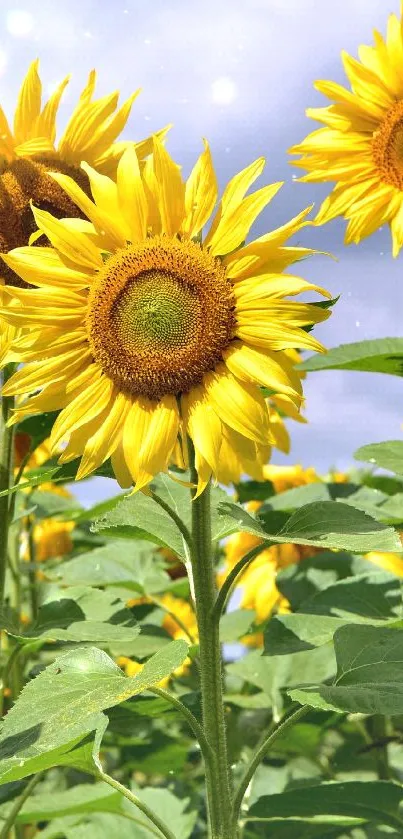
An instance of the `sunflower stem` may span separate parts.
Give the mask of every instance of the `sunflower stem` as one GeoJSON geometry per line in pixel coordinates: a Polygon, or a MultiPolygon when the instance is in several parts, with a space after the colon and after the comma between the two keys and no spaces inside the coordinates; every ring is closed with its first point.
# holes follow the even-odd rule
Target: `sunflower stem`
{"type": "MultiPolygon", "coordinates": [[[[14,429],[7,426],[15,398],[2,396],[0,411],[0,493],[9,490],[13,481],[13,453],[14,429]]],[[[8,555],[8,539],[10,520],[9,495],[0,496],[0,609],[3,606],[8,555]]],[[[4,368],[2,379],[3,386],[14,372],[15,365],[11,364],[4,368]]]]}
{"type": "MultiPolygon", "coordinates": [[[[237,839],[231,829],[232,788],[227,746],[227,736],[223,698],[223,670],[218,623],[212,620],[213,609],[217,597],[216,593],[211,532],[211,512],[210,489],[209,484],[197,498],[196,489],[192,488],[192,563],[195,603],[199,636],[201,693],[202,697],[202,721],[204,733],[212,752],[205,761],[209,827],[209,839],[237,839]]],[[[197,487],[197,472],[195,468],[193,446],[189,441],[189,457],[191,480],[197,487]]]]}

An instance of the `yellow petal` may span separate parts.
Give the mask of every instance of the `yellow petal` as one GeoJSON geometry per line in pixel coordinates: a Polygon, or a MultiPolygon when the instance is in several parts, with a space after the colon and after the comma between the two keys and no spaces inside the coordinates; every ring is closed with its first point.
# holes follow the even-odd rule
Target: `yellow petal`
{"type": "Polygon", "coordinates": [[[8,160],[12,159],[14,152],[14,139],[11,132],[8,121],[6,117],[2,108],[0,106],[0,151],[6,158],[8,160]]]}
{"type": "Polygon", "coordinates": [[[79,348],[47,360],[36,361],[26,364],[11,377],[3,387],[3,396],[12,395],[27,394],[45,385],[54,383],[74,374],[81,369],[86,362],[91,353],[82,346],[79,348]]]}
{"type": "Polygon", "coordinates": [[[239,246],[245,239],[252,225],[262,210],[272,199],[284,182],[279,182],[265,187],[246,197],[239,206],[236,207],[232,212],[230,208],[227,213],[223,214],[222,218],[214,234],[209,240],[208,245],[212,254],[217,256],[229,253],[239,246]]]}
{"type": "Polygon", "coordinates": [[[67,407],[63,409],[57,418],[53,427],[50,438],[51,446],[53,451],[57,450],[63,440],[69,437],[72,432],[94,418],[102,412],[110,401],[110,397],[113,384],[107,377],[101,375],[100,370],[95,380],[73,399],[67,407]]]}
{"type": "Polygon", "coordinates": [[[129,237],[130,241],[135,242],[146,238],[147,232],[148,208],[147,200],[143,184],[141,177],[138,159],[134,146],[130,146],[123,154],[119,162],[117,170],[117,185],[118,203],[121,213],[125,220],[129,233],[129,237]]]}
{"type": "Polygon", "coordinates": [[[87,161],[93,163],[94,167],[98,169],[98,160],[102,161],[113,145],[114,140],[123,130],[129,117],[133,103],[139,94],[140,88],[131,95],[115,113],[109,116],[105,120],[100,121],[93,133],[91,142],[86,145],[85,156],[87,161]]]}
{"type": "Polygon", "coordinates": [[[247,245],[224,259],[224,263],[227,267],[228,276],[235,281],[254,275],[255,272],[263,270],[263,266],[270,264],[270,260],[277,255],[277,250],[284,242],[298,231],[309,223],[305,220],[313,205],[308,207],[287,223],[278,228],[251,242],[247,245]]]}
{"type": "Polygon", "coordinates": [[[107,416],[100,426],[90,438],[86,441],[80,465],[77,474],[77,480],[81,479],[93,472],[112,455],[122,438],[123,426],[131,404],[124,394],[113,391],[111,395],[107,416]]]}
{"type": "Polygon", "coordinates": [[[182,225],[182,232],[187,233],[191,238],[197,235],[202,229],[210,217],[217,201],[218,187],[210,150],[207,141],[204,140],[204,150],[195,165],[186,183],[185,196],[185,206],[186,214],[185,219],[182,225]]]}
{"type": "Polygon", "coordinates": [[[203,387],[199,386],[194,388],[187,394],[183,395],[181,401],[185,426],[192,440],[196,451],[200,453],[215,475],[219,467],[219,463],[222,434],[222,423],[209,401],[203,387]]]}
{"type": "MultiPolygon", "coordinates": [[[[72,178],[64,174],[55,172],[49,172],[50,176],[56,181],[88,218],[92,223],[99,234],[104,236],[105,242],[105,249],[109,250],[126,246],[125,226],[124,222],[117,211],[117,200],[116,185],[105,176],[99,175],[97,177],[106,181],[110,181],[112,188],[111,193],[116,197],[116,207],[110,201],[109,212],[106,208],[106,200],[94,203],[78,185],[72,178]]],[[[93,189],[90,171],[94,172],[90,167],[83,164],[82,167],[90,177],[91,187],[93,189]]]]}
{"type": "Polygon", "coordinates": [[[36,127],[36,133],[39,137],[43,136],[48,138],[53,146],[56,135],[56,117],[61,98],[66,87],[70,80],[69,74],[58,86],[47,102],[37,120],[36,127]]]}
{"type": "Polygon", "coordinates": [[[153,149],[154,159],[154,168],[158,199],[158,204],[161,218],[162,228],[162,232],[170,235],[174,235],[179,232],[185,213],[185,186],[182,179],[179,167],[172,159],[159,139],[154,135],[154,145],[153,149]]]}
{"type": "Polygon", "coordinates": [[[93,244],[88,236],[77,231],[73,233],[65,223],[63,219],[59,220],[55,218],[49,213],[32,206],[34,217],[39,229],[46,235],[53,246],[75,264],[93,269],[101,268],[103,265],[101,254],[98,248],[93,244]]]}
{"type": "Polygon", "coordinates": [[[128,488],[132,486],[133,481],[125,460],[122,442],[120,442],[111,456],[111,463],[116,478],[121,488],[128,488]]]}
{"type": "Polygon", "coordinates": [[[238,378],[244,381],[251,381],[265,386],[273,390],[288,394],[299,399],[302,392],[301,380],[284,353],[275,353],[267,350],[250,347],[245,344],[234,342],[223,354],[228,369],[238,378]]]}
{"type": "Polygon", "coordinates": [[[42,87],[38,72],[39,59],[35,59],[30,66],[21,87],[18,97],[14,121],[14,133],[16,145],[32,138],[33,135],[32,130],[39,115],[41,107],[41,95],[42,87]]]}
{"type": "Polygon", "coordinates": [[[86,272],[78,269],[67,267],[61,256],[53,248],[43,247],[39,248],[21,247],[10,251],[2,256],[4,262],[26,282],[34,286],[44,286],[64,288],[69,287],[78,290],[86,288],[90,283],[93,272],[86,272]]]}
{"type": "Polygon", "coordinates": [[[262,274],[257,278],[251,278],[238,282],[234,288],[234,292],[236,299],[244,303],[265,298],[275,299],[294,295],[308,291],[313,290],[331,300],[331,294],[326,290],[314,284],[308,282],[299,277],[286,274],[273,274],[262,274]]]}
{"type": "Polygon", "coordinates": [[[129,469],[136,484],[136,491],[148,484],[156,474],[166,470],[169,461],[176,441],[179,427],[179,413],[175,397],[167,395],[158,402],[154,402],[144,397],[136,399],[127,417],[124,428],[123,441],[124,456],[129,469]]]}
{"type": "Polygon", "coordinates": [[[325,352],[325,349],[321,343],[314,338],[312,334],[296,327],[292,327],[285,324],[277,325],[253,318],[247,320],[243,323],[238,325],[236,334],[244,342],[253,346],[261,347],[270,350],[282,350],[300,348],[311,349],[316,352],[325,352]]]}
{"type": "Polygon", "coordinates": [[[244,436],[259,443],[264,444],[269,441],[269,418],[266,404],[257,387],[236,379],[223,365],[214,372],[206,374],[203,383],[207,393],[208,399],[221,420],[244,436]]]}
{"type": "Polygon", "coordinates": [[[86,152],[88,148],[90,149],[93,142],[94,133],[98,128],[116,109],[118,100],[118,93],[114,92],[93,102],[80,100],[69,121],[59,144],[59,152],[62,157],[72,162],[79,162],[86,157],[86,152]]]}
{"type": "Polygon", "coordinates": [[[254,322],[258,325],[267,326],[272,323],[279,327],[284,321],[286,326],[296,327],[319,323],[328,319],[331,314],[330,309],[324,309],[318,306],[284,300],[279,301],[262,298],[261,300],[248,302],[238,301],[237,306],[237,321],[240,326],[247,325],[254,322]]]}

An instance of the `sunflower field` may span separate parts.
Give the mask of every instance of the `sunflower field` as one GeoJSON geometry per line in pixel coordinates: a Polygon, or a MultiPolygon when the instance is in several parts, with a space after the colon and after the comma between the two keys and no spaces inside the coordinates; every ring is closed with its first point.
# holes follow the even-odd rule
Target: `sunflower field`
{"type": "MultiPolygon", "coordinates": [[[[283,182],[263,183],[264,157],[247,158],[223,181],[214,142],[203,139],[188,173],[171,147],[172,126],[167,124],[135,140],[128,123],[138,89],[121,104],[117,92],[98,94],[95,70],[76,98],[69,93],[70,77],[48,85],[34,58],[21,81],[13,113],[0,112],[0,839],[382,839],[403,834],[403,437],[385,440],[380,427],[373,439],[363,410],[360,448],[348,443],[352,413],[326,393],[326,416],[338,413],[349,468],[337,468],[329,447],[327,471],[293,455],[293,429],[305,440],[310,384],[322,370],[367,374],[382,403],[382,383],[403,374],[403,337],[377,337],[333,346],[325,331],[337,320],[340,294],[329,288],[325,266],[318,285],[308,269],[315,256],[327,257],[323,225],[345,218],[345,245],[359,243],[386,225],[394,258],[403,247],[403,5],[400,14],[384,15],[384,31],[353,55],[341,53],[346,82],[317,81],[323,105],[306,109],[306,117],[321,125],[288,150],[306,194],[312,184],[322,184],[321,205],[303,206],[280,223],[275,204],[283,182]]],[[[29,13],[17,9],[7,14],[8,32],[28,34],[29,13]]],[[[213,84],[216,103],[234,94],[229,79],[213,84]]]]}

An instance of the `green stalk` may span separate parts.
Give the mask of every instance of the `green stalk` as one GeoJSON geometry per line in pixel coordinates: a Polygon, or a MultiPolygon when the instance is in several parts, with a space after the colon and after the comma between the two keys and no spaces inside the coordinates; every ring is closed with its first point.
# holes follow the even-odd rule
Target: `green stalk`
{"type": "Polygon", "coordinates": [[[280,722],[274,729],[271,727],[268,733],[263,736],[254,753],[247,767],[236,791],[234,799],[232,824],[233,826],[233,835],[236,836],[236,831],[242,802],[248,788],[250,782],[259,765],[266,755],[273,743],[281,736],[310,710],[309,706],[299,706],[296,710],[280,722]]]}
{"type": "MultiPolygon", "coordinates": [[[[13,482],[13,449],[14,429],[7,426],[7,423],[10,417],[14,402],[14,397],[1,397],[0,416],[0,492],[9,490],[13,482]]],[[[10,520],[9,509],[9,495],[0,496],[0,608],[3,606],[8,552],[8,536],[10,520]]],[[[14,371],[14,365],[7,365],[3,372],[3,384],[5,384],[14,371]]]]}
{"type": "Polygon", "coordinates": [[[165,822],[164,822],[142,801],[132,791],[128,789],[115,779],[103,771],[98,771],[98,777],[119,792],[133,804],[150,819],[153,824],[157,827],[161,834],[166,839],[176,839],[176,838],[165,822]]]}
{"type": "MultiPolygon", "coordinates": [[[[199,635],[201,692],[202,696],[202,717],[203,729],[213,755],[205,760],[209,826],[209,839],[236,839],[236,834],[231,829],[232,796],[230,770],[227,752],[227,737],[223,696],[223,671],[218,622],[213,620],[213,611],[217,596],[216,592],[211,529],[210,487],[208,485],[200,496],[196,498],[196,489],[192,489],[192,551],[191,560],[195,603],[199,635]]],[[[192,484],[197,484],[197,472],[194,465],[194,449],[189,443],[189,459],[192,484]]]]}
{"type": "Polygon", "coordinates": [[[371,717],[367,720],[367,727],[373,742],[372,746],[374,750],[377,773],[379,780],[390,780],[391,774],[389,762],[388,747],[388,739],[390,732],[389,721],[387,717],[378,714],[371,717]]]}
{"type": "Polygon", "coordinates": [[[29,797],[38,783],[42,780],[44,772],[40,772],[32,777],[26,786],[20,797],[17,798],[0,832],[0,839],[7,839],[17,817],[24,803],[29,797]]]}

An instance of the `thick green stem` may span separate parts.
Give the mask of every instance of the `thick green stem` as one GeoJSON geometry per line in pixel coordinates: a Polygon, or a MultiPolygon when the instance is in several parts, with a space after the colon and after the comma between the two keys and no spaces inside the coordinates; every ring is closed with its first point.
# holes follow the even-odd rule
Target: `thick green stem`
{"type": "MultiPolygon", "coordinates": [[[[208,802],[209,834],[210,839],[236,839],[236,834],[231,829],[232,796],[230,770],[227,751],[227,737],[223,696],[223,671],[218,623],[213,620],[213,611],[216,600],[215,578],[211,532],[210,489],[208,485],[199,496],[195,498],[196,490],[192,490],[192,554],[191,558],[195,603],[199,635],[201,692],[202,696],[202,719],[204,732],[214,756],[206,760],[206,778],[208,802]]],[[[189,457],[192,483],[197,484],[197,474],[194,464],[194,452],[190,445],[189,457]]]]}
{"type": "MultiPolygon", "coordinates": [[[[6,397],[1,397],[0,416],[0,492],[6,491],[11,487],[13,479],[13,428],[9,428],[7,425],[14,402],[14,398],[6,397]]],[[[7,563],[8,547],[8,534],[10,521],[9,508],[9,495],[0,496],[0,609],[3,604],[7,563]]],[[[3,384],[7,381],[14,369],[14,365],[10,365],[4,369],[3,376],[3,384]]]]}
{"type": "Polygon", "coordinates": [[[380,715],[375,715],[367,720],[367,726],[372,740],[372,744],[375,754],[377,772],[379,780],[389,780],[391,776],[389,763],[388,748],[389,736],[390,732],[389,725],[389,721],[387,717],[380,715]]]}

